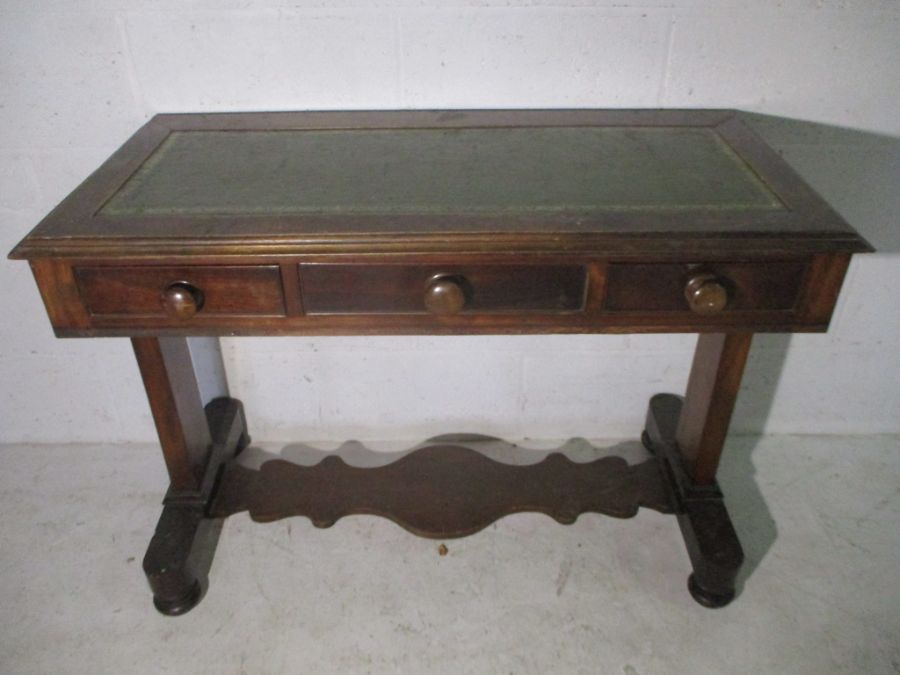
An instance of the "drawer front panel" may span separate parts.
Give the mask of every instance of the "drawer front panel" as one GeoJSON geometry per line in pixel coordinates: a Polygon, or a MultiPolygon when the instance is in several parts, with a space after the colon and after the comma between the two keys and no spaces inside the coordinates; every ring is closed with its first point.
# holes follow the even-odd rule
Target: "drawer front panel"
{"type": "Polygon", "coordinates": [[[75,269],[75,277],[82,299],[92,316],[169,316],[164,303],[164,293],[174,284],[180,284],[198,290],[202,301],[192,321],[201,320],[206,316],[285,316],[285,308],[279,267],[274,265],[261,266],[115,266],[79,267],[75,269]]]}
{"type": "Polygon", "coordinates": [[[586,267],[579,265],[408,265],[314,264],[300,264],[300,283],[304,309],[307,314],[426,314],[431,312],[427,297],[435,281],[447,280],[450,285],[459,289],[459,306],[451,313],[544,312],[574,312],[583,309],[587,279],[586,267]]]}
{"type": "Polygon", "coordinates": [[[699,275],[708,275],[725,288],[728,298],[727,303],[718,315],[727,316],[729,312],[746,311],[789,311],[795,308],[807,266],[805,261],[764,261],[766,262],[740,263],[725,262],[705,265],[660,263],[638,264],[613,264],[609,266],[605,310],[612,312],[691,312],[686,295],[686,288],[691,280],[699,275]]]}

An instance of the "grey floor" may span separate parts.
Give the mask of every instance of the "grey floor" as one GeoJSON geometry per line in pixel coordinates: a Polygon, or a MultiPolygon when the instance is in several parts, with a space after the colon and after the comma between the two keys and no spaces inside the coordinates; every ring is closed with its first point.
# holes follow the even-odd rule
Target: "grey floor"
{"type": "MultiPolygon", "coordinates": [[[[157,448],[150,446],[0,446],[0,673],[498,673],[621,673],[628,675],[687,673],[900,673],[900,437],[808,437],[733,438],[719,478],[748,558],[739,598],[726,609],[707,611],[690,600],[684,585],[690,567],[674,518],[643,510],[634,520],[619,520],[588,514],[566,528],[539,514],[509,516],[477,535],[447,542],[448,554],[438,555],[438,542],[413,537],[390,522],[371,517],[349,517],[328,530],[317,530],[301,518],[260,526],[241,514],[226,521],[212,569],[210,589],[200,606],[183,618],[164,618],[153,611],[139,564],[158,515],[165,479],[157,448]]],[[[317,454],[307,448],[264,448],[303,461],[317,454]]],[[[348,460],[371,461],[360,449],[344,447],[348,460]]],[[[591,453],[574,444],[572,456],[586,460],[591,453]]]]}

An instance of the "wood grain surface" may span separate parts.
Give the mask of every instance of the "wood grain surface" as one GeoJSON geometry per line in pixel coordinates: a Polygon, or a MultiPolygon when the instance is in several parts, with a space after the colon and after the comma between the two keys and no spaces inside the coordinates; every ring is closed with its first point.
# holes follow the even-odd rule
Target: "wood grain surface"
{"type": "Polygon", "coordinates": [[[439,445],[419,449],[384,467],[356,469],[334,455],[309,468],[281,460],[269,460],[257,472],[234,463],[227,465],[209,513],[219,518],[246,510],[255,521],[266,522],[292,516],[307,516],[317,527],[329,527],[342,517],[354,514],[370,514],[386,517],[417,535],[433,538],[461,537],[477,532],[503,516],[524,511],[542,512],[562,523],[573,523],[582,512],[595,512],[622,518],[633,517],[641,506],[669,514],[672,506],[656,459],[632,466],[620,457],[608,457],[585,463],[574,463],[561,454],[552,454],[537,464],[523,466],[502,464],[463,446],[439,445]]]}

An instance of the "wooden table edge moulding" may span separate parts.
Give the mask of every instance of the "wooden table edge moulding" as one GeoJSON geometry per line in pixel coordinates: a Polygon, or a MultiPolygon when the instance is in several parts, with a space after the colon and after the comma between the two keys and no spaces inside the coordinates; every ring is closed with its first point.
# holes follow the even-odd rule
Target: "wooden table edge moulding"
{"type": "Polygon", "coordinates": [[[217,538],[209,535],[225,517],[246,510],[256,522],[303,515],[322,528],[349,514],[378,514],[416,534],[441,539],[473,534],[506,514],[533,510],[570,524],[584,511],[631,518],[641,506],[677,516],[692,566],[687,589],[705,607],[722,607],[732,600],[743,553],[715,479],[753,333],[826,331],[852,254],[873,249],[782,160],[729,110],[424,111],[162,114],[152,118],[26,236],[9,257],[29,261],[55,333],[61,337],[130,336],[171,482],[143,564],[158,611],[178,615],[198,604],[217,538]],[[313,467],[272,459],[253,471],[236,460],[250,442],[241,402],[229,397],[203,401],[187,340],[189,336],[486,334],[691,332],[700,334],[685,395],[660,394],[651,398],[642,440],[652,457],[635,465],[615,456],[577,464],[558,452],[528,466],[503,464],[452,442],[425,447],[381,468],[354,468],[332,455],[313,467]]]}

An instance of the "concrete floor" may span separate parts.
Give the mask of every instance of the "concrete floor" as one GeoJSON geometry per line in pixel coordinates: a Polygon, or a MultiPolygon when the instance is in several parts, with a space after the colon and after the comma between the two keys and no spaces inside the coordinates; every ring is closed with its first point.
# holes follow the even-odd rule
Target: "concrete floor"
{"type": "MultiPolygon", "coordinates": [[[[317,530],[301,518],[260,526],[241,514],[226,521],[212,569],[210,590],[201,605],[182,618],[163,618],[153,610],[139,564],[158,516],[165,479],[157,448],[149,446],[3,446],[0,458],[0,673],[432,673],[621,673],[628,675],[687,673],[900,673],[900,438],[893,436],[840,437],[733,438],[719,477],[748,557],[739,598],[726,609],[710,611],[695,604],[684,589],[689,566],[675,518],[643,510],[633,521],[587,514],[567,528],[534,513],[508,517],[475,536],[446,542],[450,553],[438,555],[438,542],[417,538],[385,520],[351,516],[329,530],[317,530]]],[[[303,447],[272,451],[303,455],[303,447]]],[[[575,449],[573,455],[586,460],[591,453],[575,449]]]]}

